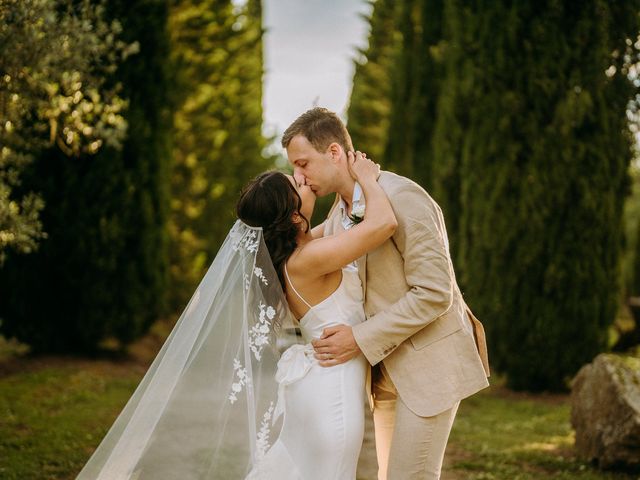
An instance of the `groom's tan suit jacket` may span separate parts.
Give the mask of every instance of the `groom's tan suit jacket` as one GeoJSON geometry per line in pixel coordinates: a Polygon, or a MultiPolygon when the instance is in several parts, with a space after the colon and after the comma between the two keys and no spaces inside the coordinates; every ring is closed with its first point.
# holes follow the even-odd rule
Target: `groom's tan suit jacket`
{"type": "MultiPolygon", "coordinates": [[[[407,178],[383,170],[378,181],[388,196],[398,221],[398,227],[392,238],[357,261],[365,295],[364,307],[367,320],[352,328],[355,339],[371,366],[382,361],[403,402],[418,416],[432,416],[451,408],[456,402],[488,386],[489,369],[484,329],[464,301],[457,284],[450,256],[446,229],[441,209],[425,190],[407,178]]],[[[325,236],[343,230],[341,209],[335,203],[325,223],[325,236]]],[[[370,404],[373,409],[370,370],[367,380],[370,404]]]]}

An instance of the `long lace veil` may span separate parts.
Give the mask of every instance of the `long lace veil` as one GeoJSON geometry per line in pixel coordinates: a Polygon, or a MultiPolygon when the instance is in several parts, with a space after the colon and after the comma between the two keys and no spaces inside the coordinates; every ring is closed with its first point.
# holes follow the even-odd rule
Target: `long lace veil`
{"type": "Polygon", "coordinates": [[[290,345],[298,342],[293,319],[289,311],[277,276],[262,237],[262,230],[237,221],[165,343],[131,398],[93,455],[78,476],[80,480],[140,480],[243,479],[277,437],[281,426],[278,410],[278,385],[274,378],[280,352],[290,345]]]}

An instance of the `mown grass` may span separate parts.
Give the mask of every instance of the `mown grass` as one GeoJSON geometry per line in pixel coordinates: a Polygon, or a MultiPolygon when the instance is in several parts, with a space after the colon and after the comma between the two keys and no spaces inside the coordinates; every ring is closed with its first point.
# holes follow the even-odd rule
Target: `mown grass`
{"type": "Polygon", "coordinates": [[[170,328],[168,324],[158,323],[147,337],[132,347],[129,355],[109,354],[100,359],[81,359],[70,357],[29,357],[22,347],[0,340],[0,480],[73,479],[106,433],[139,382],[170,328]]]}
{"type": "Polygon", "coordinates": [[[12,375],[0,381],[0,460],[0,479],[55,479],[74,478],[73,474],[78,472],[121,408],[139,379],[137,373],[118,372],[83,370],[72,364],[67,366],[49,367],[44,366],[36,371],[12,375]]]}
{"type": "MultiPolygon", "coordinates": [[[[71,479],[75,477],[127,401],[168,332],[168,326],[156,327],[150,336],[133,347],[129,357],[93,360],[59,357],[31,358],[16,349],[9,351],[0,340],[0,478],[10,480],[71,479]]],[[[500,386],[495,386],[462,402],[447,451],[447,467],[442,479],[497,480],[575,479],[586,480],[631,480],[639,477],[620,473],[602,472],[576,459],[573,449],[573,436],[569,421],[569,400],[567,395],[530,395],[513,393],[500,386]]]]}
{"type": "Polygon", "coordinates": [[[544,479],[616,480],[636,479],[640,477],[620,472],[603,472],[577,458],[573,447],[574,434],[570,424],[570,401],[568,395],[535,395],[514,393],[504,388],[499,384],[462,402],[451,436],[448,448],[450,471],[458,478],[472,480],[531,480],[544,479]]]}

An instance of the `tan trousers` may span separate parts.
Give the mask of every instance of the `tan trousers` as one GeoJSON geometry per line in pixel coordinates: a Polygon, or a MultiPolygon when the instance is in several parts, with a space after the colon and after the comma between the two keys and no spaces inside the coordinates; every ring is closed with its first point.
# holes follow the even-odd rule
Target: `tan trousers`
{"type": "Polygon", "coordinates": [[[382,363],[373,368],[372,376],[374,400],[374,411],[373,411],[377,457],[379,466],[378,480],[439,480],[446,446],[459,404],[458,401],[451,409],[431,417],[420,417],[410,411],[399,397],[395,387],[382,363]]]}

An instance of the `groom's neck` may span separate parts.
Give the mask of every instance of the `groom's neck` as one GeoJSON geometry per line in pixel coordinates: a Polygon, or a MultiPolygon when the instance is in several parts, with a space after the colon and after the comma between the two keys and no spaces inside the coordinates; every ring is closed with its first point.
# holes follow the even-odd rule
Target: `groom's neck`
{"type": "Polygon", "coordinates": [[[350,177],[344,181],[340,186],[337,192],[345,202],[347,207],[347,211],[351,211],[350,210],[352,206],[352,202],[353,194],[355,186],[355,181],[350,177]]]}

